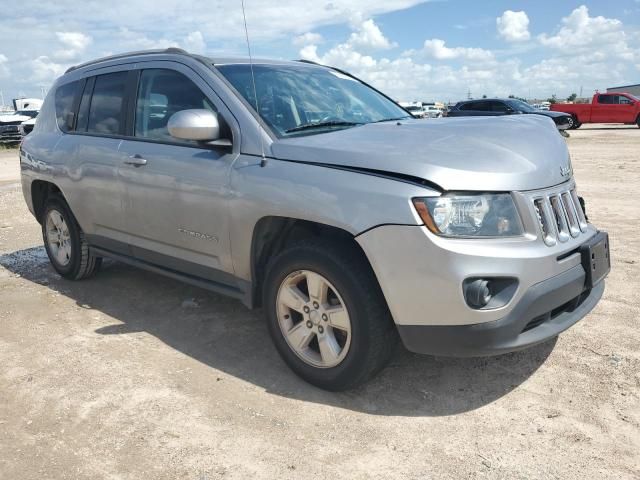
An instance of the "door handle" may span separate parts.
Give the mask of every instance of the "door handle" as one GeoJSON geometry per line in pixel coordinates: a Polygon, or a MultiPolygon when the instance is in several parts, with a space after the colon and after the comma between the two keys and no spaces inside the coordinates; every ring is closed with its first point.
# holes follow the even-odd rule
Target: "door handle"
{"type": "Polygon", "coordinates": [[[140,155],[139,154],[135,154],[128,157],[124,162],[125,164],[130,165],[137,167],[143,166],[147,164],[147,160],[140,155]]]}

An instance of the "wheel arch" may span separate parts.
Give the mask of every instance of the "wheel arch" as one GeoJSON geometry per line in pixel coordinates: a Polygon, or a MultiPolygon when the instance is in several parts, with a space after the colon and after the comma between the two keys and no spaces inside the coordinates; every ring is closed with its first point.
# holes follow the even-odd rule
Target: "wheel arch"
{"type": "Polygon", "coordinates": [[[260,219],[256,224],[253,231],[251,247],[251,271],[252,281],[251,304],[255,307],[261,307],[263,282],[269,260],[289,246],[309,238],[319,237],[354,247],[362,256],[371,270],[375,277],[372,267],[365,253],[355,239],[353,234],[341,228],[317,222],[297,218],[276,216],[267,216],[260,219]]]}
{"type": "Polygon", "coordinates": [[[36,179],[31,184],[31,197],[35,218],[40,224],[42,221],[42,216],[47,199],[52,195],[59,195],[66,201],[64,194],[58,186],[52,182],[49,181],[36,179]]]}

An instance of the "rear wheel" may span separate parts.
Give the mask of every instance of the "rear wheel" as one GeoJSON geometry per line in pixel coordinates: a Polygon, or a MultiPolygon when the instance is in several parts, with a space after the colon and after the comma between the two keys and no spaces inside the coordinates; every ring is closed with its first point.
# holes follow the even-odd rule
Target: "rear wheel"
{"type": "Polygon", "coordinates": [[[282,358],[293,371],[305,380],[323,389],[338,391],[349,389],[365,382],[381,370],[388,362],[397,344],[397,333],[382,293],[369,265],[356,248],[348,244],[331,243],[319,240],[309,240],[289,248],[281,253],[271,261],[266,274],[263,303],[271,336],[282,358]]]}
{"type": "Polygon", "coordinates": [[[52,265],[59,274],[65,278],[73,280],[78,280],[92,276],[100,267],[102,259],[93,255],[89,252],[89,246],[79,226],[64,199],[58,196],[52,196],[47,199],[42,217],[42,232],[45,248],[52,265]]]}

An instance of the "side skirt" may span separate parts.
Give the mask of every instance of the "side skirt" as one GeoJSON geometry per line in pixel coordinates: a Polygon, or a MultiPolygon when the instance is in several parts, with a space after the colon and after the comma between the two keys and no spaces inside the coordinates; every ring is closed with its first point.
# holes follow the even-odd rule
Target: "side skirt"
{"type": "Polygon", "coordinates": [[[250,294],[251,290],[249,282],[237,281],[244,284],[242,288],[236,286],[210,280],[171,269],[167,268],[103,248],[95,246],[90,246],[90,252],[97,256],[110,258],[135,267],[155,273],[160,274],[191,285],[241,300],[243,304],[249,308],[253,308],[250,294]]]}

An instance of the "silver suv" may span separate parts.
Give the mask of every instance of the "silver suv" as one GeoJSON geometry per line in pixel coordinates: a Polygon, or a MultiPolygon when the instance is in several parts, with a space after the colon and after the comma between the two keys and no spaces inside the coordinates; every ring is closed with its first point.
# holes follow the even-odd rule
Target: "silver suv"
{"type": "Polygon", "coordinates": [[[573,178],[567,147],[550,119],[538,116],[487,118],[453,118],[434,123],[415,120],[392,100],[344,71],[305,62],[207,58],[172,49],[114,56],[71,68],[52,87],[32,133],[25,138],[20,153],[24,198],[42,228],[45,247],[55,270],[66,279],[77,280],[93,275],[106,256],[240,299],[247,307],[263,307],[272,339],[285,362],[304,379],[327,390],[344,390],[366,381],[387,364],[399,337],[409,350],[426,354],[460,356],[492,355],[522,349],[556,336],[586,315],[601,298],[610,264],[607,235],[589,224],[573,178]]]}

